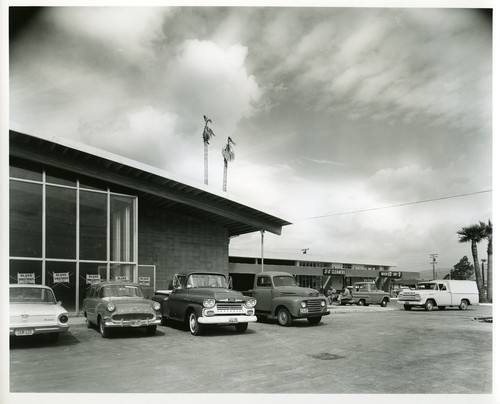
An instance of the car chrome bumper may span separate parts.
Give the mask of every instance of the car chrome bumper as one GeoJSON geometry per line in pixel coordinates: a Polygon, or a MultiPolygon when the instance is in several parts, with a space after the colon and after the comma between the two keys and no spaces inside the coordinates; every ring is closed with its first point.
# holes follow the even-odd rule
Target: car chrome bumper
{"type": "Polygon", "coordinates": [[[320,317],[325,316],[330,314],[330,312],[331,311],[327,310],[323,312],[311,312],[313,313],[307,312],[299,312],[297,316],[297,318],[305,318],[316,317],[320,317]]]}
{"type": "Polygon", "coordinates": [[[156,318],[158,319],[146,320],[129,320],[111,321],[107,320],[104,322],[104,326],[107,327],[114,327],[118,328],[123,327],[141,327],[146,326],[161,325],[161,318],[156,318]]]}
{"type": "Polygon", "coordinates": [[[239,323],[243,323],[256,322],[258,317],[254,316],[240,315],[235,315],[233,316],[229,315],[227,316],[222,316],[202,317],[198,317],[198,322],[201,324],[207,324],[230,325],[234,325],[239,323]]]}
{"type": "Polygon", "coordinates": [[[63,333],[68,331],[69,325],[62,326],[58,325],[44,326],[30,326],[24,325],[18,327],[14,326],[9,328],[9,335],[16,335],[16,330],[33,330],[33,334],[25,334],[28,335],[34,335],[52,333],[63,333]]]}

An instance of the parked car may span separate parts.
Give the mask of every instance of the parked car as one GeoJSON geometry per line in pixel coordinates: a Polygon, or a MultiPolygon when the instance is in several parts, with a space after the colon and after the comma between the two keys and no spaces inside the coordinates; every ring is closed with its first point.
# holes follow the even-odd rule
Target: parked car
{"type": "Polygon", "coordinates": [[[68,331],[69,327],[69,317],[67,311],[62,307],[61,302],[57,302],[53,290],[47,286],[31,284],[11,284],[9,287],[9,312],[10,316],[9,333],[10,336],[19,337],[29,336],[39,334],[47,334],[53,343],[57,341],[60,334],[68,331]]]}
{"type": "Polygon", "coordinates": [[[431,312],[436,305],[439,310],[445,310],[446,307],[456,306],[461,310],[466,310],[469,305],[479,305],[479,292],[475,281],[459,280],[433,280],[435,281],[422,282],[418,283],[415,290],[402,291],[398,297],[398,303],[403,305],[404,309],[408,311],[415,307],[422,307],[431,312]]]}
{"type": "Polygon", "coordinates": [[[248,327],[248,323],[257,321],[254,308],[256,303],[254,298],[246,297],[240,292],[231,290],[227,277],[222,273],[200,271],[174,275],[173,282],[173,289],[165,292],[157,291],[152,299],[161,304],[161,312],[165,322],[170,319],[189,324],[190,334],[197,335],[201,334],[204,327],[211,325],[233,325],[238,333],[244,333],[248,327]]]}
{"type": "Polygon", "coordinates": [[[294,319],[299,319],[306,318],[311,325],[316,325],[321,321],[322,317],[331,314],[327,308],[328,302],[327,298],[319,293],[316,289],[307,288],[298,286],[293,275],[285,272],[268,271],[255,276],[253,289],[243,293],[257,299],[256,312],[258,317],[270,319],[277,319],[279,324],[283,326],[290,326],[294,319]]]}
{"type": "Polygon", "coordinates": [[[390,293],[378,289],[374,283],[370,282],[355,282],[351,291],[351,298],[347,301],[342,301],[341,304],[355,304],[359,306],[367,306],[371,304],[378,304],[382,307],[386,307],[390,300],[390,293]]]}
{"type": "Polygon", "coordinates": [[[93,284],[89,288],[82,307],[87,325],[90,329],[94,325],[98,326],[101,335],[106,338],[110,336],[110,331],[112,328],[135,327],[140,327],[145,329],[147,334],[152,336],[156,333],[157,327],[161,322],[160,304],[151,300],[145,298],[141,288],[138,284],[124,281],[106,281],[93,284]]]}

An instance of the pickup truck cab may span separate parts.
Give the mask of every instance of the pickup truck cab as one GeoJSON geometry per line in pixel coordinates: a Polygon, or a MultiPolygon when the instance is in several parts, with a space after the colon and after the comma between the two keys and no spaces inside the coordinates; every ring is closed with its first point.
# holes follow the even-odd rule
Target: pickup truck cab
{"type": "Polygon", "coordinates": [[[247,329],[248,323],[257,321],[254,307],[256,303],[254,298],[245,296],[240,292],[231,290],[227,277],[222,273],[200,271],[174,275],[172,284],[174,289],[167,291],[157,291],[152,299],[160,304],[163,323],[170,319],[189,324],[190,334],[197,335],[201,334],[204,327],[210,325],[233,325],[238,333],[244,333],[247,329]]]}
{"type": "Polygon", "coordinates": [[[352,298],[346,302],[341,302],[341,304],[356,304],[360,306],[367,306],[371,304],[378,304],[382,307],[386,307],[390,300],[390,294],[382,290],[379,290],[373,282],[355,282],[351,291],[352,298]]]}
{"type": "Polygon", "coordinates": [[[294,319],[306,318],[310,324],[318,324],[323,316],[331,314],[327,309],[327,298],[319,294],[317,290],[298,286],[292,273],[270,271],[257,274],[255,278],[253,289],[244,293],[248,296],[254,297],[257,301],[255,308],[257,317],[274,319],[277,318],[279,324],[283,326],[289,326],[294,319]]]}
{"type": "Polygon", "coordinates": [[[469,305],[479,305],[479,293],[475,281],[457,280],[435,280],[431,281],[418,283],[415,290],[405,290],[398,294],[398,303],[403,305],[405,310],[410,310],[414,307],[422,307],[431,312],[436,305],[441,311],[447,307],[458,306],[460,310],[466,310],[469,305]]]}

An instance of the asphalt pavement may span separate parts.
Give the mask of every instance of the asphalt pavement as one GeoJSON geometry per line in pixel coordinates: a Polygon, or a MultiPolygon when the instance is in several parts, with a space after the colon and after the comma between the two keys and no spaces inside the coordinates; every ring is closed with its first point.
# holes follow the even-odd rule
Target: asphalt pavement
{"type": "Polygon", "coordinates": [[[87,329],[82,317],[71,317],[70,331],[54,345],[41,337],[10,340],[10,393],[19,393],[123,393],[242,394],[248,395],[259,394],[406,394],[455,394],[464,395],[477,394],[479,398],[489,398],[492,392],[492,324],[483,320],[492,316],[492,305],[475,306],[463,311],[456,309],[428,312],[421,310],[405,311],[392,300],[388,307],[331,306],[329,315],[317,326],[311,326],[304,320],[295,321],[290,327],[282,327],[271,321],[252,323],[245,334],[237,334],[233,327],[218,327],[207,329],[203,336],[193,337],[186,328],[176,323],[158,327],[156,335],[150,338],[140,329],[118,329],[110,339],[103,339],[96,329],[87,329]]]}

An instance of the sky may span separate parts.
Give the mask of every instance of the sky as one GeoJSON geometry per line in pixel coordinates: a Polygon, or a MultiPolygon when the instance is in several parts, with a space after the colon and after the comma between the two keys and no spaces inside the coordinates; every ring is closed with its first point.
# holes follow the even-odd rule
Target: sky
{"type": "MultiPolygon", "coordinates": [[[[294,223],[284,227],[281,235],[265,233],[265,250],[299,254],[303,248],[311,254],[352,261],[390,263],[405,271],[432,271],[430,254],[438,254],[437,270],[445,274],[466,255],[472,261],[470,245],[458,243],[457,230],[492,218],[492,14],[484,9],[448,8],[246,7],[49,7],[30,14],[12,7],[9,58],[9,123],[30,133],[70,139],[163,169],[210,191],[221,192],[223,175],[222,149],[229,135],[235,143],[235,158],[228,166],[227,196],[294,223]],[[214,135],[209,144],[209,186],[203,185],[203,114],[210,118],[214,135]]],[[[230,248],[260,251],[260,233],[231,238],[230,248]]],[[[486,259],[486,242],[479,244],[479,259],[486,259]]]]}

